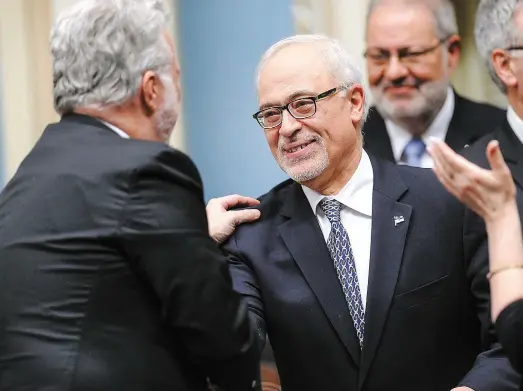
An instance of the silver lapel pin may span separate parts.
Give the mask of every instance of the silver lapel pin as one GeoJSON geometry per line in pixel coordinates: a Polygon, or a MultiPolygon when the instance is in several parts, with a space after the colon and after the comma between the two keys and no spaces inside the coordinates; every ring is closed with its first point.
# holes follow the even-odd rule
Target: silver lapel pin
{"type": "Polygon", "coordinates": [[[405,221],[404,216],[400,215],[401,216],[394,216],[394,222],[395,226],[396,226],[401,223],[405,221]]]}

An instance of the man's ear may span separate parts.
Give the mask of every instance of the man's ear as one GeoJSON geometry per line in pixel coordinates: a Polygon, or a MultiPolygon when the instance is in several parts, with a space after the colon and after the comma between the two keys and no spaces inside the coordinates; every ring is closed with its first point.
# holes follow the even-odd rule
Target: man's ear
{"type": "Polygon", "coordinates": [[[140,85],[140,96],[142,105],[145,112],[148,116],[152,116],[157,110],[161,103],[160,101],[161,93],[161,84],[159,78],[157,74],[151,71],[146,71],[143,76],[140,85]]]}
{"type": "Polygon", "coordinates": [[[459,65],[461,54],[461,39],[459,35],[453,35],[447,39],[447,65],[452,73],[459,65]]]}
{"type": "Polygon", "coordinates": [[[359,84],[354,84],[347,93],[347,96],[350,100],[351,106],[351,119],[354,124],[360,123],[362,119],[364,114],[365,100],[366,99],[364,90],[363,86],[359,84]]]}
{"type": "Polygon", "coordinates": [[[496,74],[501,81],[507,86],[512,87],[517,86],[518,82],[513,70],[511,68],[511,59],[507,52],[501,49],[496,49],[491,53],[491,58],[492,64],[496,74]]]}

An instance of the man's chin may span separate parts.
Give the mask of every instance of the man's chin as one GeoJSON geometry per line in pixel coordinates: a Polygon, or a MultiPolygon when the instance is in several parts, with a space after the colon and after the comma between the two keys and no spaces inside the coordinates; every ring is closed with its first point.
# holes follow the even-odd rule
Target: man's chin
{"type": "Polygon", "coordinates": [[[285,172],[295,181],[301,184],[305,184],[310,181],[318,177],[325,170],[321,167],[297,167],[282,167],[285,172]]]}
{"type": "Polygon", "coordinates": [[[386,118],[394,119],[395,118],[406,118],[420,115],[424,110],[424,105],[420,105],[419,100],[414,98],[407,99],[384,100],[380,102],[376,102],[376,106],[379,112],[386,118]]]}

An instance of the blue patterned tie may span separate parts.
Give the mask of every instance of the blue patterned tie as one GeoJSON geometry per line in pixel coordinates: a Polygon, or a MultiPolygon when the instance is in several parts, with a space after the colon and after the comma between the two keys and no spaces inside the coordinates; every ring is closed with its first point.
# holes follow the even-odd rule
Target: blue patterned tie
{"type": "Polygon", "coordinates": [[[421,163],[422,157],[426,149],[425,143],[418,137],[414,137],[409,141],[405,147],[400,161],[410,166],[421,167],[421,163]]]}
{"type": "Polygon", "coordinates": [[[363,343],[364,331],[364,311],[354,258],[350,243],[348,234],[342,224],[340,218],[341,204],[339,201],[331,199],[323,199],[320,203],[320,208],[323,210],[331,225],[331,229],[328,239],[327,246],[329,250],[346,300],[353,320],[361,348],[363,343]]]}

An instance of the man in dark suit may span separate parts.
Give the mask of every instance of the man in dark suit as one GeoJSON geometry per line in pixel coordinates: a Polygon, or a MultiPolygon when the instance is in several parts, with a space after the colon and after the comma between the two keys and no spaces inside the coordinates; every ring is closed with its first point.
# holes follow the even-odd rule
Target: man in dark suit
{"type": "Polygon", "coordinates": [[[493,131],[483,137],[474,144],[463,151],[464,155],[474,162],[488,168],[488,162],[485,155],[486,147],[490,140],[495,139],[499,141],[501,150],[519,188],[523,191],[523,166],[519,163],[523,162],[523,103],[521,95],[523,79],[520,69],[522,64],[520,57],[523,46],[513,45],[513,41],[510,37],[515,34],[523,35],[523,24],[520,19],[523,14],[523,1],[517,1],[507,4],[491,0],[482,0],[479,5],[476,16],[475,35],[476,45],[493,81],[506,97],[509,105],[504,121],[497,127],[492,127],[493,131]],[[490,39],[493,35],[496,39],[490,39]]]}
{"type": "Polygon", "coordinates": [[[427,141],[431,137],[446,141],[452,148],[459,151],[466,145],[470,144],[489,132],[502,121],[505,111],[490,105],[474,102],[457,94],[450,84],[450,77],[458,65],[460,54],[460,41],[453,4],[448,0],[373,0],[369,6],[367,21],[365,54],[368,78],[375,104],[364,127],[364,146],[367,151],[390,161],[416,166],[431,167],[433,162],[426,150],[427,141]]]}
{"type": "Polygon", "coordinates": [[[288,391],[319,390],[339,391],[346,390],[378,391],[391,390],[516,390],[518,379],[503,353],[495,344],[488,312],[489,293],[486,278],[485,231],[468,231],[469,220],[474,218],[441,186],[430,170],[395,165],[368,154],[362,148],[361,125],[367,113],[361,73],[338,42],[318,36],[295,36],[277,43],[262,56],[258,76],[258,96],[260,109],[254,116],[263,128],[270,148],[278,164],[292,179],[285,181],[260,198],[261,217],[257,222],[239,227],[224,248],[229,252],[233,286],[247,298],[251,315],[257,322],[261,344],[267,331],[273,349],[283,389],[288,391]]]}
{"type": "Polygon", "coordinates": [[[486,148],[490,140],[498,140],[500,148],[514,179],[517,190],[517,199],[520,216],[523,216],[523,99],[522,95],[523,87],[523,61],[521,57],[523,46],[515,45],[511,37],[516,36],[523,36],[523,1],[518,1],[507,3],[491,0],[481,0],[476,15],[475,36],[477,48],[488,69],[492,79],[506,97],[509,105],[505,119],[499,126],[493,127],[494,131],[486,135],[463,151],[463,155],[473,162],[485,168],[489,167],[488,161],[486,157],[486,148]]]}
{"type": "MultiPolygon", "coordinates": [[[[179,71],[161,0],[83,0],[58,18],[51,37],[55,108],[62,115],[61,122],[49,125],[0,196],[0,389],[7,391],[38,390],[146,391],[159,390],[207,390],[209,382],[227,390],[249,390],[257,385],[258,355],[246,305],[239,294],[233,291],[227,261],[209,235],[199,173],[189,158],[165,144],[178,117],[179,71]]],[[[237,212],[235,221],[255,218],[259,213],[237,212]]]]}

